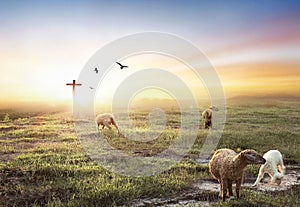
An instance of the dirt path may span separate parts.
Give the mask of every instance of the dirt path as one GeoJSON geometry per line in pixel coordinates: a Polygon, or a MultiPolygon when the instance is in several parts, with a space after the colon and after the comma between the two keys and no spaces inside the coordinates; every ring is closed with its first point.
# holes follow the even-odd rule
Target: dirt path
{"type": "MultiPolygon", "coordinates": [[[[182,192],[180,196],[175,197],[171,198],[158,198],[140,199],[135,201],[130,205],[133,206],[139,207],[146,206],[162,206],[166,207],[181,206],[193,206],[198,205],[203,206],[207,206],[218,201],[219,185],[216,181],[211,179],[212,180],[202,180],[198,182],[193,184],[191,190],[182,192]]],[[[280,185],[272,185],[268,183],[269,179],[266,177],[257,187],[252,187],[253,182],[245,182],[242,187],[256,192],[266,193],[267,192],[273,192],[286,191],[296,185],[300,185],[300,166],[287,166],[286,174],[283,179],[280,185]]]]}
{"type": "MultiPolygon", "coordinates": [[[[269,177],[265,176],[264,180],[260,183],[257,186],[253,187],[252,186],[253,183],[247,182],[243,183],[243,188],[262,192],[276,192],[289,190],[291,188],[296,185],[300,185],[300,175],[299,170],[300,172],[300,166],[287,166],[286,174],[282,180],[282,181],[280,185],[274,184],[270,184],[269,181],[269,177]]],[[[208,190],[214,192],[219,192],[219,183],[208,180],[204,180],[197,183],[196,182],[193,186],[201,190],[208,190]]]]}

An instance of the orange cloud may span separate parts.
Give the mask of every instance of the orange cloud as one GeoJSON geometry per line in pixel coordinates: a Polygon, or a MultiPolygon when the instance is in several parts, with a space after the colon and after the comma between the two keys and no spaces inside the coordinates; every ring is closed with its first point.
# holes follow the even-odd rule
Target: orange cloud
{"type": "Polygon", "coordinates": [[[226,92],[230,95],[234,95],[246,93],[251,95],[268,93],[281,94],[281,93],[295,95],[300,95],[300,75],[299,64],[291,63],[275,63],[264,62],[260,63],[251,63],[235,65],[229,65],[216,67],[218,71],[224,86],[226,92]]]}

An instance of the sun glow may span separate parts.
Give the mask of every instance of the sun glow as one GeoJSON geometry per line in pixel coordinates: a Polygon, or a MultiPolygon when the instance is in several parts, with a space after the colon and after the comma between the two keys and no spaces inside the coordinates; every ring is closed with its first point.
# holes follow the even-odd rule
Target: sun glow
{"type": "MultiPolygon", "coordinates": [[[[189,5],[181,3],[171,6],[166,3],[156,7],[150,7],[142,2],[135,2],[135,8],[129,4],[124,5],[129,12],[124,13],[115,3],[94,2],[89,4],[78,3],[73,5],[54,2],[50,5],[35,2],[36,5],[13,2],[0,3],[0,56],[0,84],[1,90],[0,97],[1,107],[12,105],[7,103],[18,103],[31,105],[36,102],[55,104],[68,102],[71,107],[72,101],[72,88],[65,85],[78,77],[81,70],[95,52],[106,44],[126,35],[147,31],[158,31],[172,33],[188,40],[205,53],[215,68],[222,82],[225,93],[227,97],[243,95],[262,95],[271,94],[293,96],[300,96],[300,75],[299,48],[300,44],[299,13],[295,2],[276,2],[272,4],[262,5],[254,1],[251,5],[238,2],[229,2],[230,6],[195,1],[189,5]],[[216,7],[222,10],[207,9],[216,7]],[[254,18],[253,10],[257,11],[254,18]],[[211,15],[215,18],[206,18],[211,15]]],[[[95,99],[96,104],[110,104],[119,84],[135,72],[148,68],[159,68],[169,71],[186,83],[198,101],[209,99],[209,95],[201,78],[195,77],[191,69],[176,59],[158,54],[139,54],[119,60],[130,67],[122,70],[114,65],[98,87],[95,99]]],[[[152,90],[137,97],[137,99],[169,99],[152,90]]]]}
{"type": "MultiPolygon", "coordinates": [[[[148,53],[142,54],[134,55],[122,60],[122,64],[130,66],[126,69],[120,70],[118,66],[114,65],[110,70],[104,77],[97,89],[98,92],[95,98],[95,102],[101,109],[105,104],[109,106],[112,102],[115,93],[121,83],[136,72],[141,71],[145,69],[159,69],[167,71],[171,73],[175,76],[182,80],[190,90],[194,96],[196,101],[197,100],[209,99],[205,86],[202,82],[194,73],[188,66],[179,60],[162,54],[153,54],[148,53]]],[[[163,105],[168,106],[166,105],[174,106],[173,102],[176,101],[168,91],[162,91],[165,89],[153,88],[147,88],[142,89],[135,94],[132,94],[132,104],[135,108],[139,105],[145,105],[146,102],[150,103],[165,102],[163,105]]],[[[175,90],[179,93],[183,90],[177,86],[176,83],[169,82],[169,86],[175,90]]],[[[143,83],[143,80],[137,80],[135,81],[143,83]]]]}

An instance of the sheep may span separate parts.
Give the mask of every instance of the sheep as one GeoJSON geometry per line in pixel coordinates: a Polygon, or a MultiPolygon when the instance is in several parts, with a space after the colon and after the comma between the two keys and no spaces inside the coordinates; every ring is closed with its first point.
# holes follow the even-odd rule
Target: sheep
{"type": "Polygon", "coordinates": [[[215,151],[209,163],[209,171],[212,176],[217,179],[220,185],[220,192],[219,197],[222,197],[222,200],[225,201],[225,197],[227,193],[227,188],[230,198],[233,198],[232,186],[232,182],[236,182],[236,197],[239,198],[240,196],[240,192],[243,175],[244,168],[249,164],[262,164],[266,162],[266,160],[254,150],[250,149],[244,150],[238,154],[234,151],[230,149],[225,148],[215,151]]]}
{"type": "Polygon", "coordinates": [[[208,129],[210,126],[212,129],[212,123],[213,113],[214,111],[218,111],[218,108],[215,106],[210,106],[210,107],[202,112],[202,116],[205,122],[205,129],[208,129]]]}
{"type": "Polygon", "coordinates": [[[106,127],[110,129],[111,129],[111,126],[109,125],[114,125],[118,131],[119,133],[119,129],[117,124],[116,123],[114,116],[111,114],[107,113],[105,114],[98,114],[95,119],[98,126],[98,128],[101,124],[102,126],[102,130],[105,126],[106,127]]]}
{"type": "Polygon", "coordinates": [[[270,150],[264,154],[263,157],[266,161],[266,163],[262,165],[261,166],[256,180],[253,186],[256,186],[260,182],[263,177],[265,173],[268,173],[270,175],[271,179],[271,183],[273,183],[277,182],[278,185],[280,185],[282,179],[285,173],[286,168],[283,163],[282,154],[277,150],[270,150]]]}

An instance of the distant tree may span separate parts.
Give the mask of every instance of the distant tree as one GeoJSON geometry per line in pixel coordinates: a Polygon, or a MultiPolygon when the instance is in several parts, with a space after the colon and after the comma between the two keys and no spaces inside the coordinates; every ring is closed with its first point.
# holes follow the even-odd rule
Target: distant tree
{"type": "Polygon", "coordinates": [[[9,122],[10,121],[9,114],[7,112],[5,116],[3,119],[4,122],[9,122]]]}

